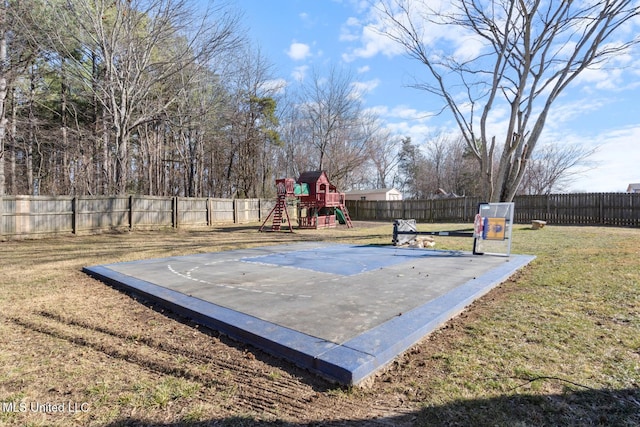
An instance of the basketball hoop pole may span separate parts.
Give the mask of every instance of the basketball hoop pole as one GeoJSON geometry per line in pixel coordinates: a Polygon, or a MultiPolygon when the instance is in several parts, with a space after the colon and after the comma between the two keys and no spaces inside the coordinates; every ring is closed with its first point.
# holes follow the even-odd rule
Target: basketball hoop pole
{"type": "Polygon", "coordinates": [[[480,252],[476,252],[476,241],[478,237],[476,236],[475,232],[470,232],[462,230],[440,231],[399,231],[398,228],[397,219],[394,223],[394,234],[393,238],[392,243],[397,244],[399,241],[398,235],[403,235],[413,236],[422,235],[436,236],[457,237],[469,237],[474,238],[473,253],[475,255],[480,255],[484,254],[480,252]]]}

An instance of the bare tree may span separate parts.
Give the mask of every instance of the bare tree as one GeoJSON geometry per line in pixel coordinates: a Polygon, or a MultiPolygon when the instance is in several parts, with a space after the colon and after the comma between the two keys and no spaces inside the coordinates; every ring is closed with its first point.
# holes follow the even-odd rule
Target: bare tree
{"type": "Polygon", "coordinates": [[[283,146],[278,159],[279,165],[279,178],[284,177],[297,177],[303,171],[310,170],[314,168],[311,161],[310,145],[307,140],[307,133],[301,115],[295,95],[285,91],[285,95],[280,98],[279,109],[279,133],[283,142],[283,146]]]}
{"type": "Polygon", "coordinates": [[[477,194],[479,174],[477,164],[471,157],[465,142],[460,136],[454,136],[441,133],[426,141],[424,150],[425,154],[425,176],[427,187],[434,193],[444,189],[446,194],[453,194],[462,195],[477,194]]]}
{"type": "Polygon", "coordinates": [[[527,166],[519,193],[537,195],[549,194],[555,191],[562,191],[578,175],[586,171],[592,166],[588,159],[598,148],[585,149],[581,144],[556,144],[544,145],[533,155],[527,166]]]}
{"type": "Polygon", "coordinates": [[[399,154],[400,138],[392,135],[388,129],[381,128],[373,134],[371,141],[368,147],[368,156],[373,164],[376,173],[375,186],[381,188],[387,188],[388,185],[391,185],[390,176],[396,169],[399,163],[399,154]]]}
{"type": "Polygon", "coordinates": [[[364,111],[361,98],[356,92],[351,74],[332,66],[326,77],[321,76],[315,71],[309,83],[303,87],[299,106],[301,119],[307,129],[307,136],[309,143],[315,150],[314,156],[317,170],[326,170],[334,183],[339,186],[343,184],[350,171],[364,163],[367,158],[367,147],[376,129],[376,121],[374,116],[364,111]]]}
{"type": "MultiPolygon", "coordinates": [[[[138,126],[153,119],[181,96],[182,87],[163,87],[163,82],[187,66],[195,64],[207,65],[214,55],[236,46],[239,39],[237,33],[237,17],[220,7],[214,11],[214,19],[206,13],[203,18],[184,0],[68,0],[66,9],[60,13],[60,19],[72,19],[70,23],[80,28],[78,34],[88,56],[97,53],[103,72],[102,84],[86,88],[90,90],[98,90],[97,98],[109,114],[114,133],[116,165],[115,169],[116,191],[121,194],[126,191],[130,166],[129,142],[132,131],[138,126]],[[161,86],[164,91],[163,104],[145,104],[155,106],[153,110],[141,111],[139,107],[152,91],[161,86]]],[[[82,73],[83,66],[80,62],[78,69],[80,81],[87,82],[82,73]]]]}
{"type": "Polygon", "coordinates": [[[428,167],[427,176],[430,178],[428,183],[433,192],[444,188],[445,186],[448,193],[454,190],[448,187],[446,172],[446,162],[450,155],[451,144],[449,139],[445,134],[440,134],[427,142],[426,147],[426,165],[422,167],[428,167]]]}
{"type": "Polygon", "coordinates": [[[31,63],[37,52],[37,48],[31,35],[30,21],[31,11],[36,10],[41,6],[40,2],[25,2],[2,0],[0,4],[0,197],[6,193],[5,154],[8,121],[7,114],[8,108],[7,97],[15,81],[31,63]]]}
{"type": "Polygon", "coordinates": [[[444,101],[443,107],[452,113],[470,150],[478,161],[482,172],[483,195],[488,201],[512,200],[524,175],[526,168],[542,132],[552,105],[575,78],[592,66],[596,66],[624,53],[640,41],[637,30],[632,27],[640,11],[636,0],[553,1],[549,0],[455,0],[449,4],[424,0],[381,0],[376,6],[386,24],[380,30],[401,45],[409,55],[426,66],[428,79],[416,82],[415,87],[436,95],[444,101]],[[502,120],[501,114],[505,109],[508,115],[498,134],[491,123],[502,120]],[[494,155],[501,148],[498,164],[494,169],[494,155]],[[451,43],[455,38],[460,44],[451,43]]]}
{"type": "Polygon", "coordinates": [[[407,198],[418,199],[428,198],[430,194],[432,194],[434,189],[429,187],[426,168],[427,160],[419,145],[412,143],[411,138],[407,137],[402,139],[399,153],[398,178],[399,188],[407,198]]]}
{"type": "Polygon", "coordinates": [[[229,116],[230,129],[228,133],[230,150],[227,174],[234,183],[237,194],[243,197],[259,197],[272,190],[274,177],[273,167],[275,155],[272,148],[280,145],[280,138],[277,131],[278,121],[276,114],[276,96],[283,86],[273,78],[271,64],[259,50],[247,47],[236,52],[233,70],[226,79],[231,101],[229,116]]]}
{"type": "Polygon", "coordinates": [[[480,172],[478,163],[469,149],[466,143],[462,137],[459,136],[450,141],[450,145],[448,148],[448,155],[444,166],[446,181],[446,188],[455,193],[461,196],[468,195],[476,195],[481,193],[480,188],[480,172]]]}

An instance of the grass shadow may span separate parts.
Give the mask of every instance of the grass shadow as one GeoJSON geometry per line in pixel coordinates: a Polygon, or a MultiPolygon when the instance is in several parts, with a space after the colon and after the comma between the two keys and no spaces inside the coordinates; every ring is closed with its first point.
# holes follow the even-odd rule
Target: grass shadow
{"type": "Polygon", "coordinates": [[[542,395],[534,394],[522,394],[475,400],[461,400],[442,406],[429,406],[419,412],[417,425],[443,425],[544,426],[623,426],[640,425],[640,388],[618,390],[592,389],[565,392],[561,394],[542,395]]]}
{"type": "Polygon", "coordinates": [[[314,425],[363,427],[370,426],[544,426],[633,426],[640,425],[640,388],[617,390],[593,389],[568,391],[561,394],[537,395],[529,394],[507,395],[484,399],[458,400],[446,404],[429,406],[411,413],[392,416],[360,419],[354,418],[346,418],[320,422],[263,421],[258,418],[250,416],[234,416],[204,420],[192,420],[184,419],[179,422],[162,424],[149,423],[139,419],[121,419],[107,425],[111,427],[142,426],[173,427],[181,426],[196,427],[221,426],[239,427],[244,426],[288,426],[293,427],[314,425]]]}

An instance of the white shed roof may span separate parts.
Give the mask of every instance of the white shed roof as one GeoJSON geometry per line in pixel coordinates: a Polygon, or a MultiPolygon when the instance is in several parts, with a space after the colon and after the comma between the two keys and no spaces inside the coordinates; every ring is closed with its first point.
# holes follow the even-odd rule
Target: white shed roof
{"type": "Polygon", "coordinates": [[[394,192],[392,193],[400,194],[400,191],[394,188],[381,188],[377,189],[357,190],[347,191],[346,194],[357,195],[376,194],[394,192]]]}
{"type": "Polygon", "coordinates": [[[640,183],[632,183],[628,185],[627,192],[631,193],[640,192],[640,183]]]}

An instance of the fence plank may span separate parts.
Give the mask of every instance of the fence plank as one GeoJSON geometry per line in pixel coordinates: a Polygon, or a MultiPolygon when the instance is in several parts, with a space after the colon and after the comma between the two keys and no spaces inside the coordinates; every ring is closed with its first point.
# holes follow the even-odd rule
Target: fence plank
{"type": "Polygon", "coordinates": [[[131,228],[143,228],[170,227],[174,226],[174,209],[172,197],[150,196],[136,196],[132,198],[131,208],[132,212],[131,217],[131,228]]]}
{"type": "Polygon", "coordinates": [[[78,198],[78,202],[75,214],[77,218],[77,222],[76,231],[90,232],[111,229],[129,228],[131,226],[130,211],[130,201],[128,196],[84,196],[78,198]]]}
{"type": "Polygon", "coordinates": [[[254,222],[259,221],[260,215],[260,206],[259,199],[235,199],[235,209],[236,215],[235,222],[239,224],[242,223],[254,222]]]}
{"type": "Polygon", "coordinates": [[[196,227],[203,227],[208,225],[208,207],[207,209],[208,199],[204,198],[182,198],[178,198],[178,222],[181,226],[196,227]]]}
{"type": "Polygon", "coordinates": [[[212,209],[212,219],[213,223],[234,223],[234,201],[231,199],[221,199],[215,198],[211,199],[212,209]]]}

